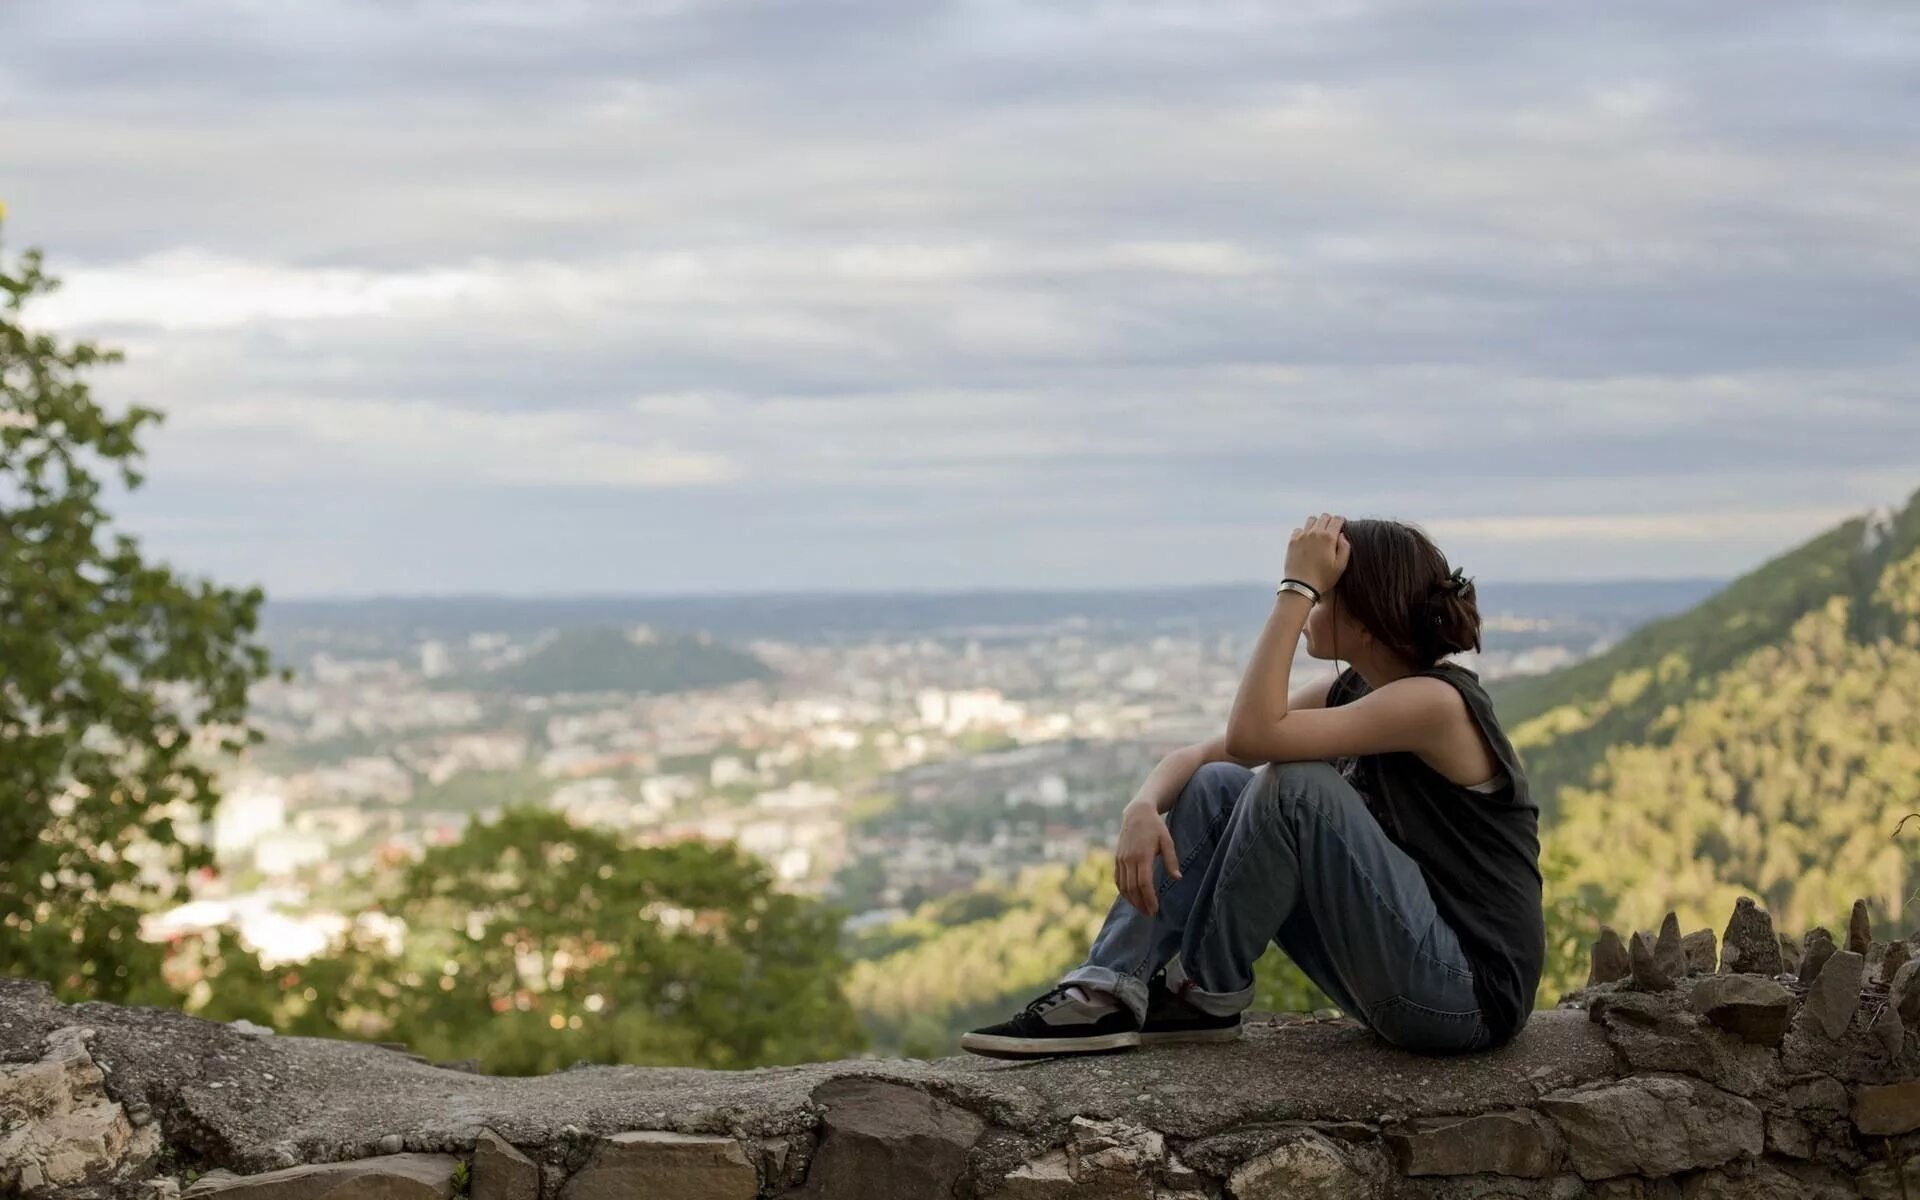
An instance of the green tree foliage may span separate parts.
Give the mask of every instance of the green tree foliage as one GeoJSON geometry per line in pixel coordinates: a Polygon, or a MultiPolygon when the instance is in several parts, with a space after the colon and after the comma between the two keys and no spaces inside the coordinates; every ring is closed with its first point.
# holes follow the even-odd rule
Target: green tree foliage
{"type": "Polygon", "coordinates": [[[1837,929],[1855,896],[1868,897],[1876,919],[1901,927],[1915,924],[1908,907],[1920,867],[1920,836],[1893,836],[1902,818],[1920,806],[1920,593],[1920,495],[1881,538],[1866,538],[1863,521],[1850,522],[1758,570],[1697,609],[1634,635],[1605,657],[1500,697],[1528,764],[1542,763],[1559,812],[1547,835],[1560,886],[1587,896],[1590,908],[1619,929],[1650,928],[1670,908],[1686,925],[1719,928],[1742,893],[1756,897],[1790,933],[1821,923],[1837,929]]]}
{"type": "Polygon", "coordinates": [[[1602,654],[1556,672],[1495,683],[1492,693],[1548,818],[1555,816],[1562,788],[1582,782],[1609,745],[1642,737],[1669,707],[1711,688],[1715,679],[1751,653],[1785,640],[1796,621],[1852,582],[1864,524],[1855,519],[1758,568],[1691,610],[1647,625],[1602,654]]]}
{"type": "Polygon", "coordinates": [[[136,940],[140,912],[175,892],[188,869],[207,864],[206,850],[182,841],[180,826],[210,819],[217,799],[211,766],[219,754],[238,750],[257,736],[246,723],[247,689],[269,671],[266,651],[254,638],[261,593],[186,579],[143,557],[134,538],[111,531],[102,491],[140,486],[140,432],[160,414],[137,406],[116,415],[94,400],[86,377],[96,368],[119,360],[116,352],[34,331],[24,324],[25,307],[57,286],[31,250],[10,265],[0,258],[0,798],[0,971],[49,979],[65,998],[149,999],[161,996],[160,951],[136,940]]]}
{"type": "Polygon", "coordinates": [[[451,686],[508,692],[527,696],[603,692],[666,693],[714,687],[750,680],[770,680],[775,673],[753,654],[694,635],[662,633],[639,643],[618,629],[566,630],[522,660],[489,672],[448,681],[451,686]]]}
{"type": "Polygon", "coordinates": [[[367,932],[323,960],[275,973],[239,971],[212,982],[217,1015],[250,1017],[295,1032],[323,1032],[404,1041],[421,1053],[441,1059],[479,1058],[489,1072],[532,1075],[582,1062],[742,1067],[844,1057],[862,1048],[862,1033],[840,985],[846,964],[837,946],[837,914],[815,901],[774,891],[763,865],[732,848],[690,844],[638,848],[607,832],[571,826],[559,813],[513,808],[495,822],[472,825],[458,843],[429,850],[380,893],[381,909],[405,923],[404,947],[396,957],[367,932]]]}

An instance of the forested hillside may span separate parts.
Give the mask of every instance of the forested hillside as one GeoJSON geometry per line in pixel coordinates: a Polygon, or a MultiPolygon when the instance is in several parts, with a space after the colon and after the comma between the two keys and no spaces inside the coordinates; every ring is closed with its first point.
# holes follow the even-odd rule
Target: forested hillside
{"type": "Polygon", "coordinates": [[[1906,907],[1920,868],[1920,827],[1895,836],[1900,819],[1920,803],[1920,500],[1919,494],[1903,510],[1879,521],[1852,520],[1760,568],[1688,613],[1650,625],[1603,655],[1562,672],[1498,689],[1496,699],[1548,810],[1548,842],[1567,858],[1569,884],[1592,886],[1608,919],[1623,927],[1651,927],[1668,907],[1678,910],[1685,926],[1711,924],[1743,892],[1756,895],[1786,930],[1843,922],[1852,896],[1868,892],[1876,921],[1903,930],[1917,923],[1906,907]]]}
{"type": "Polygon", "coordinates": [[[455,686],[536,696],[598,692],[671,693],[772,677],[772,669],[748,651],[690,635],[659,632],[639,642],[613,627],[565,631],[518,663],[452,680],[455,686]]]}

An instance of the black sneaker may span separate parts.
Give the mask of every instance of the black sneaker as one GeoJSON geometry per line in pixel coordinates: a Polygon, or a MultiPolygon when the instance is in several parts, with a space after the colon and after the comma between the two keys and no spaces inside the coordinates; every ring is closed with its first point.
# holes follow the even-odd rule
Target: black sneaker
{"type": "Polygon", "coordinates": [[[1030,1003],[1010,1020],[965,1033],[960,1040],[961,1049],[990,1057],[1020,1059],[1084,1053],[1101,1053],[1134,1048],[1140,1043],[1137,1020],[1127,1008],[1090,1005],[1073,997],[1065,985],[1057,986],[1030,1003]]]}
{"type": "Polygon", "coordinates": [[[1241,1035],[1242,1021],[1240,1013],[1222,1017],[1204,1013],[1168,988],[1164,971],[1156,973],[1149,981],[1147,1014],[1139,1034],[1139,1042],[1141,1046],[1196,1042],[1220,1042],[1234,1040],[1241,1035]]]}

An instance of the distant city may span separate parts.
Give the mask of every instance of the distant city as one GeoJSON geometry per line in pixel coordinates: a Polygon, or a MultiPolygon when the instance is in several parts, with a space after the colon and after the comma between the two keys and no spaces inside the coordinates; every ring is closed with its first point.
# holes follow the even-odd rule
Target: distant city
{"type": "MultiPolygon", "coordinates": [[[[291,679],[256,688],[255,715],[268,740],[225,771],[224,799],[209,830],[219,868],[191,880],[192,902],[149,918],[142,935],[159,941],[215,927],[234,929],[271,964],[310,958],[356,922],[396,936],[363,901],[363,882],[513,805],[543,806],[649,845],[691,839],[730,841],[763,860],[780,887],[825,898],[845,911],[848,932],[896,919],[921,902],[1050,862],[1076,862],[1111,838],[1120,808],[1162,753],[1221,730],[1243,665],[1270,604],[1270,584],[1105,592],[870,593],[567,600],[468,598],[305,601],[269,604],[263,633],[291,679]]],[[[1721,586],[1714,580],[1480,586],[1486,649],[1461,660],[1493,681],[1550,670],[1601,651],[1634,626],[1692,605],[1721,586]]],[[[1328,669],[1303,659],[1297,681],[1328,669]]]]}

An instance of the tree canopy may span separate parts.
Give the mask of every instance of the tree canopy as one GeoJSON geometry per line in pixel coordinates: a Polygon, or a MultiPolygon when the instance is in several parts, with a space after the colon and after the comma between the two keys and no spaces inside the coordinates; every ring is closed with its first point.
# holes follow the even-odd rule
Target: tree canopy
{"type": "Polygon", "coordinates": [[[187,872],[210,862],[207,849],[182,838],[183,829],[211,819],[217,800],[212,762],[257,737],[247,722],[248,687],[270,671],[267,653],[254,636],[262,593],[187,578],[144,556],[136,539],[114,529],[105,502],[109,489],[140,487],[141,435],[161,414],[139,406],[112,412],[94,398],[88,380],[97,368],[119,361],[118,353],[84,341],[68,341],[25,324],[27,305],[57,288],[35,251],[8,262],[0,253],[0,798],[0,969],[49,979],[65,997],[126,1000],[160,993],[159,951],[136,939],[140,911],[183,887],[187,872]]]}

